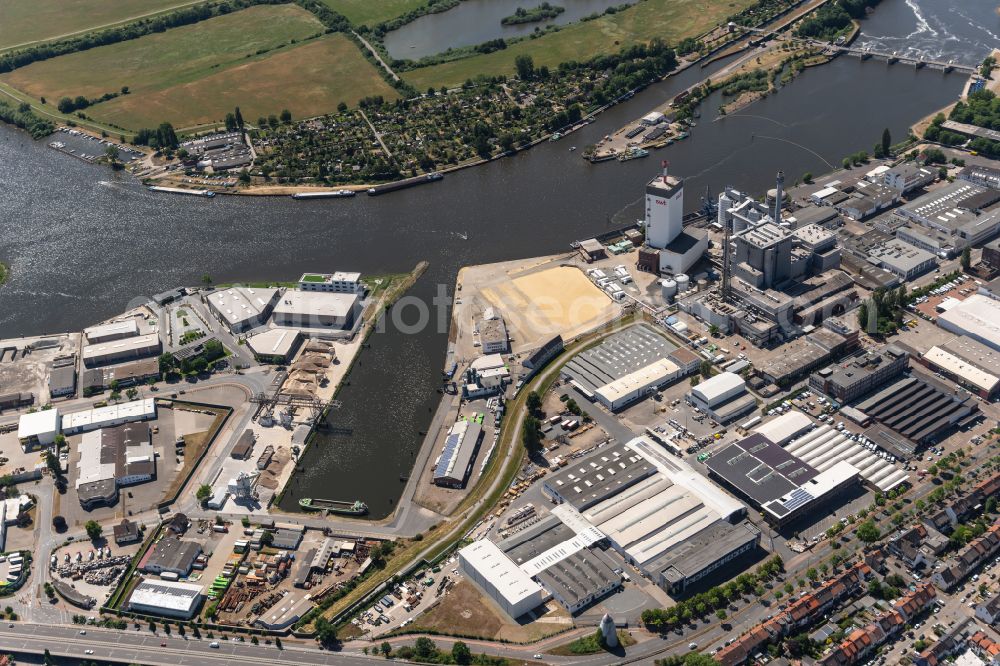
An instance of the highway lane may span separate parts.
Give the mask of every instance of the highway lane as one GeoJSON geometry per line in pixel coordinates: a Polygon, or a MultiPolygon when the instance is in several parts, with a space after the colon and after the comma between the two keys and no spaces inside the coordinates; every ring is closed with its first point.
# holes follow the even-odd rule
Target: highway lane
{"type": "Polygon", "coordinates": [[[370,657],[321,650],[316,647],[306,648],[284,646],[284,650],[271,646],[218,640],[219,648],[210,647],[212,641],[206,638],[198,639],[158,636],[146,631],[122,631],[104,630],[88,627],[85,635],[80,635],[81,628],[15,623],[12,629],[7,623],[0,626],[0,651],[17,651],[41,654],[47,649],[55,656],[117,661],[123,663],[140,663],[151,666],[197,666],[201,664],[224,666],[243,664],[291,664],[367,666],[372,662],[370,657]],[[86,650],[93,650],[93,655],[87,654],[86,650]]]}

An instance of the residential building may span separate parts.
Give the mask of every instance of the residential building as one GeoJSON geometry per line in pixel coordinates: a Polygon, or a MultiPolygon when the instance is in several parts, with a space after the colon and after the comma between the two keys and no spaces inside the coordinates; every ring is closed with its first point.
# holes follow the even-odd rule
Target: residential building
{"type": "Polygon", "coordinates": [[[940,589],[947,591],[952,589],[997,552],[1000,547],[1000,520],[992,525],[985,533],[970,542],[951,558],[943,563],[942,568],[932,574],[932,581],[940,589]]]}
{"type": "Polygon", "coordinates": [[[137,524],[127,519],[123,519],[120,523],[113,526],[113,534],[116,545],[125,545],[139,541],[141,537],[141,533],[137,524]]]}
{"type": "Polygon", "coordinates": [[[330,292],[341,293],[361,293],[365,290],[361,278],[361,273],[338,271],[330,274],[306,273],[301,276],[298,283],[298,289],[302,291],[330,292]]]}

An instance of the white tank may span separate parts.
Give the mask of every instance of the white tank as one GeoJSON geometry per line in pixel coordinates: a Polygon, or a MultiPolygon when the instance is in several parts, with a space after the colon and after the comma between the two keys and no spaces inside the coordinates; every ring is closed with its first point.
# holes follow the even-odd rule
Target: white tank
{"type": "Polygon", "coordinates": [[[664,299],[670,301],[677,293],[678,286],[676,281],[672,279],[667,278],[660,280],[661,292],[664,299]]]}
{"type": "Polygon", "coordinates": [[[708,288],[708,283],[706,279],[699,279],[697,282],[698,290],[700,291],[704,291],[708,288]]]}
{"type": "Polygon", "coordinates": [[[729,217],[728,212],[733,204],[732,200],[727,197],[725,192],[719,195],[717,219],[719,226],[726,227],[729,217]]]}
{"type": "Polygon", "coordinates": [[[688,291],[690,284],[690,279],[688,275],[684,274],[678,274],[674,276],[678,292],[682,293],[688,291]]]}

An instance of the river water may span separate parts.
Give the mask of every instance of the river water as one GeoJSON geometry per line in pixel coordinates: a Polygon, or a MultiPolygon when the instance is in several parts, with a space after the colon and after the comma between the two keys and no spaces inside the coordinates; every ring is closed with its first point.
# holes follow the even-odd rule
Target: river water
{"type": "MultiPolygon", "coordinates": [[[[569,242],[635,221],[642,213],[643,183],[657,171],[657,158],[670,159],[672,172],[687,178],[685,208],[695,209],[706,186],[716,193],[727,183],[756,193],[770,187],[779,168],[793,181],[806,171],[819,175],[846,154],[873,146],[886,126],[897,139],[916,120],[954,100],[965,80],[961,75],[843,57],[826,66],[808,70],[780,92],[720,121],[710,122],[719,100],[709,99],[691,138],[656,153],[651,159],[590,165],[567,148],[589,144],[698,80],[706,73],[695,68],[641,93],[560,142],[543,144],[514,157],[453,174],[438,183],[373,198],[300,202],[285,198],[218,197],[208,200],[148,193],[125,175],[74,160],[7,128],[0,128],[0,259],[11,266],[10,282],[0,290],[0,337],[78,329],[119,312],[149,295],[175,285],[196,284],[206,272],[218,282],[295,278],[304,271],[358,270],[367,273],[410,270],[421,259],[431,266],[411,293],[429,302],[439,284],[451,289],[460,266],[566,251],[569,242]]],[[[285,501],[289,508],[303,495],[367,501],[375,518],[389,514],[402,488],[398,475],[407,474],[436,400],[447,337],[434,327],[406,335],[390,324],[385,332],[374,334],[339,397],[344,405],[331,419],[344,435],[326,434],[309,451],[285,501]]],[[[914,0],[886,0],[864,28],[882,36],[905,19],[917,26],[915,13],[898,10],[914,0]]],[[[975,63],[987,53],[984,46],[964,52],[963,61],[975,63]]],[[[964,35],[955,22],[948,33],[964,35]]]]}
{"type": "Polygon", "coordinates": [[[527,9],[539,6],[543,0],[464,0],[460,5],[448,11],[427,15],[386,34],[384,42],[390,56],[397,59],[416,59],[440,53],[448,49],[479,44],[498,38],[510,39],[530,35],[537,27],[542,28],[549,25],[565,25],[595,13],[601,13],[609,7],[624,4],[630,4],[636,0],[550,0],[550,5],[563,7],[565,11],[553,19],[537,22],[514,25],[503,25],[500,20],[513,14],[519,6],[527,9]]]}

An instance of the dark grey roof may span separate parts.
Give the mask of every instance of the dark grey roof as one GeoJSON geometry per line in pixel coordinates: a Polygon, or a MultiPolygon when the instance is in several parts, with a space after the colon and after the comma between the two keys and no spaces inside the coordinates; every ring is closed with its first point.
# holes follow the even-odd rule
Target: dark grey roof
{"type": "Polygon", "coordinates": [[[685,228],[674,240],[669,243],[666,249],[671,252],[679,254],[684,254],[693,248],[707,236],[707,230],[692,228],[685,228]]]}
{"type": "Polygon", "coordinates": [[[709,458],[706,464],[711,472],[728,483],[759,506],[769,501],[777,499],[798,488],[818,474],[817,470],[757,432],[733,444],[709,458]]]}
{"type": "Polygon", "coordinates": [[[736,525],[720,521],[692,536],[644,566],[651,571],[660,571],[666,579],[672,583],[676,583],[691,577],[750,542],[759,538],[760,532],[749,521],[736,525]]]}
{"type": "Polygon", "coordinates": [[[563,373],[571,378],[591,392],[665,357],[678,347],[647,324],[639,324],[628,328],[607,338],[596,346],[579,353],[564,366],[563,373]]]}
{"type": "Polygon", "coordinates": [[[201,545],[196,542],[180,540],[176,537],[167,535],[154,545],[152,551],[144,563],[144,570],[151,571],[161,570],[177,572],[186,575],[191,569],[195,560],[202,551],[201,545]]]}
{"type": "Polygon", "coordinates": [[[556,492],[577,509],[581,510],[600,502],[658,471],[656,466],[623,444],[598,448],[591,454],[582,458],[571,460],[567,466],[546,479],[545,486],[556,492]]]}

